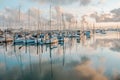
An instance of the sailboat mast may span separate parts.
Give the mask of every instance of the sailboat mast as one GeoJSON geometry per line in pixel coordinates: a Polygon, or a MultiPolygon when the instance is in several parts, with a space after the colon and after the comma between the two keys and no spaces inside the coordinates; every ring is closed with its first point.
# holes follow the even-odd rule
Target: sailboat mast
{"type": "Polygon", "coordinates": [[[21,14],[21,6],[19,6],[19,29],[21,26],[21,16],[20,18],[21,14]]]}
{"type": "Polygon", "coordinates": [[[51,11],[52,13],[51,8],[51,3],[50,6],[50,31],[51,29],[51,16],[52,14],[51,11]]]}
{"type": "MultiPolygon", "coordinates": [[[[51,11],[52,13],[51,9],[52,7],[50,3],[50,31],[51,29],[51,16],[52,14],[51,11]]],[[[50,0],[50,1],[51,1],[52,0],[50,0]]]]}
{"type": "Polygon", "coordinates": [[[40,21],[39,17],[40,19],[39,10],[38,8],[38,14],[37,18],[38,20],[38,24],[37,35],[37,55],[39,51],[38,48],[38,41],[39,29],[39,25],[40,21]]]}
{"type": "Polygon", "coordinates": [[[38,19],[38,31],[40,26],[41,25],[40,20],[40,13],[38,8],[38,17],[37,15],[38,19]]]}
{"type": "MultiPolygon", "coordinates": [[[[7,23],[5,30],[5,49],[7,52],[7,25],[8,25],[7,23]]],[[[4,26],[4,23],[3,24],[4,26]]]]}
{"type": "Polygon", "coordinates": [[[64,18],[64,14],[62,14],[62,18],[63,26],[63,31],[65,28],[65,23],[64,18]]]}

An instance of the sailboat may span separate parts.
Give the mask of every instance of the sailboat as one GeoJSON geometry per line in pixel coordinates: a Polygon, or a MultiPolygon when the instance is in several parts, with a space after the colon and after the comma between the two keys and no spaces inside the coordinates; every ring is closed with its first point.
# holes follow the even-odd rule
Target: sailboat
{"type": "Polygon", "coordinates": [[[3,36],[0,36],[0,43],[3,43],[5,39],[3,36]]]}
{"type": "Polygon", "coordinates": [[[51,26],[51,3],[50,5],[50,31],[46,36],[45,41],[46,44],[51,44],[59,42],[58,41],[57,37],[54,33],[50,32],[53,31],[51,29],[52,24],[51,26]]]}
{"type": "Polygon", "coordinates": [[[32,37],[28,37],[30,38],[26,38],[26,40],[24,40],[24,44],[29,44],[27,45],[31,44],[35,44],[36,40],[32,37]]]}
{"type": "Polygon", "coordinates": [[[85,34],[87,38],[90,38],[91,34],[90,36],[90,31],[88,30],[84,32],[86,33],[85,34]]]}
{"type": "MultiPolygon", "coordinates": [[[[25,40],[22,35],[21,33],[16,33],[15,31],[14,36],[13,45],[20,44],[24,44],[24,40],[25,40]]],[[[19,24],[20,22],[20,6],[19,8],[19,24]]],[[[19,25],[20,27],[20,24],[19,25]]]]}
{"type": "Polygon", "coordinates": [[[41,45],[43,45],[45,42],[44,38],[45,40],[45,34],[41,33],[38,37],[37,39],[37,43],[41,45]]]}
{"type": "Polygon", "coordinates": [[[101,30],[101,34],[106,34],[105,30],[101,30]]]}
{"type": "Polygon", "coordinates": [[[46,35],[45,43],[47,44],[51,44],[59,42],[58,41],[57,37],[53,34],[49,33],[47,34],[49,35],[46,35]]]}
{"type": "MultiPolygon", "coordinates": [[[[38,44],[43,45],[44,44],[44,37],[46,36],[42,33],[39,34],[39,32],[37,32],[38,33],[38,35],[37,35],[37,40],[36,40],[36,43],[38,45],[38,44]]],[[[41,26],[41,17],[40,17],[40,14],[38,9],[38,30],[39,30],[39,26],[41,26]],[[40,24],[40,25],[39,24],[40,24]]]]}
{"type": "Polygon", "coordinates": [[[24,44],[24,38],[20,35],[16,33],[14,36],[14,40],[13,42],[14,46],[16,44],[24,44]]]}
{"type": "MultiPolygon", "coordinates": [[[[60,29],[60,32],[57,36],[58,41],[60,42],[64,42],[64,38],[63,31],[62,33],[60,29]]],[[[64,19],[63,13],[62,15],[62,21],[64,26],[65,26],[64,19]]],[[[60,19],[60,21],[61,21],[61,20],[60,19]]],[[[60,25],[60,27],[61,27],[61,26],[60,25]]]]}
{"type": "MultiPolygon", "coordinates": [[[[24,44],[31,45],[31,44],[35,44],[36,41],[33,35],[31,37],[31,34],[29,32],[28,34],[26,30],[25,33],[25,37],[24,44]]],[[[30,27],[30,10],[28,13],[28,27],[30,27]]],[[[38,34],[33,34],[36,36],[38,34]]]]}

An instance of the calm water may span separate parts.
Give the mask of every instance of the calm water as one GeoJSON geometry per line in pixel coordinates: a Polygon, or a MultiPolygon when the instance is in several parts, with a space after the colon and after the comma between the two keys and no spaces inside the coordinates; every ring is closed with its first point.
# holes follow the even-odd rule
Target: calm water
{"type": "Polygon", "coordinates": [[[57,44],[38,46],[26,46],[28,47],[18,45],[15,47],[11,45],[11,44],[7,46],[7,52],[5,46],[0,46],[0,80],[120,80],[120,33],[116,32],[109,32],[106,34],[97,34],[93,35],[90,39],[86,39],[84,36],[81,40],[77,39],[69,39],[63,44],[57,44]]]}

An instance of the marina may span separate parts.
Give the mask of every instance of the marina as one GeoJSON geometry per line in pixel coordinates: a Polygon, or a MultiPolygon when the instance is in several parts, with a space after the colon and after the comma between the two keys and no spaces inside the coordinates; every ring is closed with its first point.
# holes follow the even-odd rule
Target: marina
{"type": "Polygon", "coordinates": [[[0,0],[0,80],[120,80],[120,23],[120,0],[0,0]]]}

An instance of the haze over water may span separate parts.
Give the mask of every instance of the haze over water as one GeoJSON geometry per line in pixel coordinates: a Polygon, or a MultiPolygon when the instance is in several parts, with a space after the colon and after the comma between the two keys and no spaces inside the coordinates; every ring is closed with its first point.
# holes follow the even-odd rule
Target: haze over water
{"type": "Polygon", "coordinates": [[[27,51],[25,50],[25,46],[24,46],[21,48],[20,49],[21,45],[16,46],[15,50],[13,45],[12,47],[12,44],[8,45],[8,51],[6,52],[4,46],[0,46],[0,80],[62,80],[89,80],[118,80],[120,79],[119,74],[120,76],[120,70],[119,72],[120,66],[120,62],[119,64],[120,56],[120,42],[119,44],[120,38],[120,33],[115,32],[111,32],[104,35],[105,34],[95,34],[93,38],[92,36],[89,40],[85,37],[84,37],[80,40],[75,38],[69,39],[68,42],[63,43],[65,44],[57,44],[38,46],[38,49],[37,46],[27,46],[27,51]],[[111,34],[115,36],[112,37],[111,34]],[[110,36],[111,38],[107,37],[110,36]]]}

